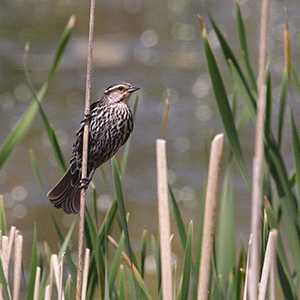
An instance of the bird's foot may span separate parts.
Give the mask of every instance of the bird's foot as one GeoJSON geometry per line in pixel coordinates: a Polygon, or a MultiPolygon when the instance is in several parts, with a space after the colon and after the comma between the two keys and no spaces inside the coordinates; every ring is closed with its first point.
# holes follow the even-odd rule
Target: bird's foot
{"type": "Polygon", "coordinates": [[[81,133],[83,132],[84,126],[90,123],[91,119],[92,118],[91,113],[86,114],[85,112],[83,120],[81,121],[81,125],[79,129],[76,133],[77,136],[81,133]]]}
{"type": "Polygon", "coordinates": [[[90,182],[90,179],[88,178],[82,178],[80,181],[80,189],[85,189],[85,190],[87,189],[90,182]]]}
{"type": "Polygon", "coordinates": [[[92,118],[91,113],[86,114],[85,112],[84,117],[81,123],[85,124],[85,125],[89,123],[91,120],[91,116],[92,118]]]}

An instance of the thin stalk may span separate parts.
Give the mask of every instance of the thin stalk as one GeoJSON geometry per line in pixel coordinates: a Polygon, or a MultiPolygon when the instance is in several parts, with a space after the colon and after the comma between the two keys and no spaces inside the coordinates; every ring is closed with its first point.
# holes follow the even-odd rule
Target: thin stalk
{"type": "Polygon", "coordinates": [[[276,259],[276,249],[277,239],[278,233],[276,229],[273,229],[269,234],[266,250],[265,255],[261,278],[259,288],[259,295],[258,300],[262,300],[266,299],[268,281],[272,271],[272,267],[275,263],[276,259]]]}
{"type": "MultiPolygon", "coordinates": [[[[78,267],[77,271],[76,294],[76,300],[80,300],[81,296],[82,281],[83,267],[83,255],[84,233],[84,219],[85,209],[86,193],[86,189],[82,189],[80,197],[80,214],[78,234],[78,258],[77,263],[78,267]]],[[[90,10],[89,29],[88,52],[87,60],[86,81],[85,106],[85,115],[89,115],[90,111],[91,84],[91,77],[92,61],[93,51],[94,29],[95,1],[95,0],[90,0],[90,10]]],[[[88,177],[87,176],[88,147],[88,142],[89,122],[87,122],[84,127],[83,140],[82,163],[81,179],[88,177]]]]}
{"type": "Polygon", "coordinates": [[[172,294],[173,294],[172,281],[171,253],[170,230],[170,218],[168,196],[167,168],[166,153],[166,141],[159,138],[156,142],[157,166],[157,178],[158,200],[159,229],[160,237],[161,268],[162,272],[162,291],[163,299],[173,299],[172,294]]]}
{"type": "Polygon", "coordinates": [[[86,248],[85,251],[85,255],[84,266],[83,275],[82,292],[81,300],[85,300],[86,298],[87,285],[88,279],[89,266],[90,258],[90,249],[86,248]]]}
{"type": "Polygon", "coordinates": [[[206,196],[205,203],[205,210],[203,230],[202,244],[201,255],[201,260],[199,272],[198,291],[198,300],[204,300],[208,299],[211,263],[211,259],[213,252],[213,244],[215,232],[217,216],[218,190],[222,155],[223,154],[224,134],[218,134],[213,140],[211,146],[209,165],[208,176],[208,180],[206,196]]]}
{"type": "Polygon", "coordinates": [[[251,234],[249,240],[248,245],[248,249],[247,254],[248,252],[247,258],[245,274],[245,279],[243,295],[243,300],[247,300],[248,283],[249,273],[249,269],[250,255],[252,244],[252,236],[251,234]]]}
{"type": "Polygon", "coordinates": [[[37,267],[36,272],[35,282],[34,289],[34,296],[33,300],[39,300],[40,283],[40,279],[41,269],[40,267],[37,267]]]}
{"type": "Polygon", "coordinates": [[[14,264],[14,269],[13,298],[14,300],[18,300],[19,299],[20,291],[21,277],[22,257],[23,240],[23,236],[22,235],[16,234],[15,241],[14,264]]]}
{"type": "Polygon", "coordinates": [[[266,74],[267,48],[267,39],[269,12],[269,0],[263,0],[262,5],[260,31],[259,67],[258,84],[257,116],[256,123],[255,150],[253,162],[252,194],[252,205],[251,228],[252,238],[253,236],[250,261],[249,278],[249,292],[250,300],[256,300],[258,295],[257,293],[260,269],[260,241],[261,219],[261,214],[263,197],[262,193],[263,179],[264,149],[264,129],[265,121],[264,123],[266,100],[266,82],[265,84],[266,74]]]}

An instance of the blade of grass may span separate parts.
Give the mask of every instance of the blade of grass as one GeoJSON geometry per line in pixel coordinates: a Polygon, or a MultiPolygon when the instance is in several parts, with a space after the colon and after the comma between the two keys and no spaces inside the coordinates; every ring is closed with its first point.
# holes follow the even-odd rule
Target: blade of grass
{"type": "Polygon", "coordinates": [[[252,100],[251,99],[252,104],[256,111],[256,102],[255,97],[252,92],[247,81],[245,76],[239,64],[237,59],[234,54],[233,51],[229,45],[221,31],[211,16],[210,19],[211,23],[219,41],[224,56],[227,63],[232,62],[236,69],[242,81],[249,96],[252,100]]]}
{"type": "Polygon", "coordinates": [[[34,151],[31,148],[29,151],[30,160],[33,172],[34,172],[35,177],[36,177],[39,184],[43,193],[44,189],[44,185],[40,170],[34,151]]]}
{"type": "Polygon", "coordinates": [[[129,235],[128,225],[127,223],[126,212],[123,193],[121,179],[121,175],[119,167],[116,160],[114,158],[112,161],[112,166],[114,182],[115,195],[118,205],[119,218],[120,218],[121,225],[125,235],[125,242],[128,253],[131,260],[135,265],[137,265],[135,256],[131,246],[129,235]]]}
{"type": "Polygon", "coordinates": [[[143,230],[141,246],[141,250],[140,265],[141,275],[144,280],[145,272],[145,262],[147,254],[148,235],[148,234],[147,230],[143,230]]]}
{"type": "Polygon", "coordinates": [[[114,285],[116,280],[117,272],[119,268],[122,256],[122,253],[124,249],[125,245],[124,241],[125,239],[124,233],[122,233],[117,249],[112,260],[110,264],[109,281],[109,291],[112,291],[113,289],[113,285],[114,285]]]}
{"type": "MultiPolygon", "coordinates": [[[[23,138],[26,134],[35,116],[38,111],[38,106],[35,100],[33,98],[28,108],[19,120],[15,126],[5,139],[0,149],[0,168],[2,168],[4,164],[10,156],[14,148],[23,138]]],[[[37,96],[39,103],[43,101],[47,93],[50,81],[55,73],[60,62],[73,29],[75,25],[75,18],[73,15],[65,28],[60,40],[59,44],[54,56],[54,60],[51,67],[49,72],[48,79],[38,91],[37,96]]]]}
{"type": "Polygon", "coordinates": [[[234,154],[235,159],[238,165],[242,175],[246,182],[248,182],[247,179],[245,163],[243,157],[238,134],[234,122],[234,120],[225,88],[219,69],[217,65],[216,60],[209,44],[205,27],[203,27],[202,34],[203,41],[204,45],[204,49],[205,53],[211,80],[213,85],[213,88],[219,111],[220,115],[222,119],[226,135],[228,139],[231,149],[234,154]]]}
{"type": "Polygon", "coordinates": [[[33,237],[31,255],[31,263],[29,279],[28,284],[26,290],[26,298],[27,300],[31,300],[33,299],[34,291],[35,279],[36,275],[36,271],[38,264],[38,255],[37,236],[36,225],[34,225],[33,233],[33,237]]]}
{"type": "Polygon", "coordinates": [[[298,204],[298,210],[300,213],[299,208],[300,210],[300,141],[298,132],[293,115],[292,111],[291,114],[291,123],[292,139],[294,158],[294,162],[296,170],[296,182],[297,192],[298,198],[297,196],[298,204]]]}
{"type": "Polygon", "coordinates": [[[191,274],[192,268],[192,245],[193,227],[193,223],[192,220],[189,224],[188,232],[188,236],[186,244],[184,259],[183,265],[182,280],[180,291],[178,299],[181,300],[185,300],[189,299],[190,281],[191,274]]]}
{"type": "Polygon", "coordinates": [[[63,156],[63,154],[54,130],[48,119],[48,118],[38,98],[38,96],[34,87],[31,81],[28,69],[29,44],[26,44],[24,54],[24,70],[27,83],[31,91],[33,99],[35,100],[44,125],[46,131],[48,136],[49,141],[53,148],[54,155],[56,159],[58,164],[61,168],[63,173],[65,173],[66,169],[66,165],[65,160],[63,156]]]}
{"type": "Polygon", "coordinates": [[[282,142],[282,136],[284,125],[285,115],[286,107],[286,103],[288,92],[288,73],[285,71],[284,71],[281,84],[279,108],[278,124],[278,128],[277,133],[278,133],[277,138],[278,142],[278,146],[280,149],[282,142]]]}
{"type": "Polygon", "coordinates": [[[181,243],[183,250],[186,248],[186,244],[187,236],[185,227],[181,214],[179,207],[178,207],[176,199],[171,186],[169,184],[169,191],[171,203],[172,211],[174,216],[178,231],[181,243]]]}
{"type": "Polygon", "coordinates": [[[236,16],[237,24],[236,26],[238,30],[240,45],[242,51],[243,57],[248,75],[248,76],[250,80],[252,89],[256,91],[256,81],[253,69],[250,60],[248,51],[247,34],[246,34],[244,22],[240,7],[240,5],[238,1],[236,1],[236,16]]]}

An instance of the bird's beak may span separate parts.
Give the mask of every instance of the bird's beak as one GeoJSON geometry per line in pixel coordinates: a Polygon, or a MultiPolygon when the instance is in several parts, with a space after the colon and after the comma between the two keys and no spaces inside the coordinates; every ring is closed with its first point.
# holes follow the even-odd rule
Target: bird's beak
{"type": "Polygon", "coordinates": [[[129,93],[131,93],[135,92],[141,88],[135,86],[131,86],[128,90],[129,93]]]}

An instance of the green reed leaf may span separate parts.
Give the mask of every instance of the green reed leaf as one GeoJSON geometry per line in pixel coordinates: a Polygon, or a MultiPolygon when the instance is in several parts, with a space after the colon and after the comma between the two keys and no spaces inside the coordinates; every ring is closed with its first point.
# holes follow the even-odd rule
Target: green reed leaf
{"type": "Polygon", "coordinates": [[[29,279],[28,284],[26,288],[26,299],[28,300],[32,300],[33,298],[35,281],[36,271],[36,269],[38,265],[38,253],[37,238],[36,223],[34,226],[33,233],[33,237],[31,255],[31,264],[30,268],[29,279]]]}
{"type": "Polygon", "coordinates": [[[189,299],[190,281],[192,269],[192,246],[193,228],[193,224],[192,220],[189,224],[187,239],[184,257],[183,266],[182,278],[180,290],[178,298],[180,300],[185,300],[189,299]]]}
{"type": "Polygon", "coordinates": [[[207,34],[205,28],[202,33],[204,48],[205,53],[211,80],[220,115],[221,116],[225,131],[227,137],[232,151],[234,154],[235,159],[245,180],[247,179],[245,163],[243,157],[238,134],[235,125],[233,116],[223,81],[215,58],[207,38],[207,34]]]}
{"type": "Polygon", "coordinates": [[[121,179],[121,175],[119,167],[117,162],[114,158],[112,161],[112,166],[114,182],[115,197],[117,201],[118,205],[118,209],[120,222],[125,235],[125,242],[128,253],[130,258],[133,263],[137,266],[136,259],[130,243],[129,233],[127,221],[125,205],[122,186],[121,179]]]}
{"type": "Polygon", "coordinates": [[[278,133],[277,138],[278,142],[278,146],[280,149],[282,142],[282,136],[284,125],[285,116],[286,106],[286,102],[288,91],[288,72],[286,71],[284,71],[281,84],[279,108],[278,124],[278,128],[277,133],[278,133]]]}
{"type": "Polygon", "coordinates": [[[109,279],[109,290],[112,291],[114,284],[115,283],[118,270],[119,269],[122,256],[122,253],[126,244],[124,243],[125,237],[123,231],[116,251],[110,264],[109,279]]]}
{"type": "Polygon", "coordinates": [[[242,51],[243,57],[248,75],[248,76],[250,80],[252,89],[256,91],[256,82],[254,73],[250,60],[248,49],[247,36],[244,22],[239,3],[237,1],[236,3],[236,12],[237,28],[239,37],[240,45],[242,51]]]}
{"type": "Polygon", "coordinates": [[[176,201],[175,196],[173,192],[172,188],[169,184],[169,189],[170,199],[172,210],[175,220],[177,227],[177,228],[179,235],[182,248],[184,249],[186,248],[186,244],[187,236],[185,227],[181,213],[176,201]]]}
{"type": "Polygon", "coordinates": [[[298,210],[300,207],[300,141],[298,131],[295,122],[292,112],[291,113],[291,117],[292,137],[293,148],[294,158],[294,162],[296,170],[296,184],[297,190],[298,210]]]}
{"type": "MultiPolygon", "coordinates": [[[[16,124],[15,126],[7,136],[4,141],[0,148],[0,168],[2,168],[4,164],[10,156],[13,150],[17,144],[21,141],[28,131],[33,120],[35,116],[38,111],[38,106],[35,100],[32,98],[30,105],[16,124]]],[[[59,45],[57,50],[54,56],[54,59],[48,75],[48,79],[42,86],[37,93],[37,100],[41,103],[44,99],[48,90],[49,83],[53,76],[56,71],[66,47],[68,41],[74,27],[74,17],[72,16],[61,37],[59,45]]]]}

